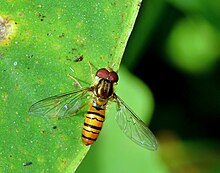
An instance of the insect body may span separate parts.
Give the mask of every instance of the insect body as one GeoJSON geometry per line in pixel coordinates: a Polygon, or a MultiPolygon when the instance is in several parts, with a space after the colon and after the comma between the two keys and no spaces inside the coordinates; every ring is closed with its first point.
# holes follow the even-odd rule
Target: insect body
{"type": "Polygon", "coordinates": [[[88,145],[92,144],[97,138],[102,127],[105,117],[105,115],[106,105],[109,99],[112,99],[114,93],[113,92],[113,84],[117,82],[118,78],[117,73],[113,72],[114,71],[109,72],[109,71],[105,69],[101,69],[97,71],[96,75],[99,79],[97,84],[92,88],[94,96],[94,98],[93,102],[88,111],[85,119],[83,131],[82,135],[82,139],[85,144],[88,145]]]}
{"type": "Polygon", "coordinates": [[[79,110],[89,103],[88,96],[90,96],[92,101],[88,110],[85,117],[83,130],[82,135],[82,140],[85,145],[90,145],[94,143],[98,137],[102,127],[105,117],[106,106],[108,101],[112,101],[116,103],[117,111],[116,120],[121,130],[133,141],[141,146],[150,150],[157,150],[157,141],[152,133],[138,116],[123,102],[121,98],[116,95],[114,91],[114,85],[118,82],[118,77],[117,73],[110,69],[102,68],[96,72],[96,76],[97,80],[95,84],[91,87],[72,92],[50,97],[42,100],[32,105],[29,110],[29,113],[43,116],[63,118],[71,116],[77,114],[79,110]]]}
{"type": "Polygon", "coordinates": [[[100,132],[102,128],[103,123],[105,118],[105,105],[101,106],[99,106],[92,104],[89,109],[86,115],[84,123],[84,126],[82,134],[82,140],[84,144],[89,145],[93,144],[96,139],[97,139],[100,132]]]}

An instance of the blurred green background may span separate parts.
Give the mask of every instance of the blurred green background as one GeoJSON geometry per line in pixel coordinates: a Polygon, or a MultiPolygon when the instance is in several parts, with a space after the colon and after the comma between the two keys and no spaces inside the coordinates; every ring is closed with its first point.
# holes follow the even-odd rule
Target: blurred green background
{"type": "MultiPolygon", "coordinates": [[[[171,0],[164,1],[158,0],[149,0],[143,2],[134,29],[127,45],[122,64],[132,73],[141,79],[149,88],[145,88],[149,94],[152,91],[154,100],[154,110],[152,119],[149,126],[156,136],[160,144],[158,152],[146,151],[132,144],[125,144],[123,149],[123,144],[120,140],[123,136],[114,137],[117,144],[110,143],[108,149],[103,149],[110,140],[108,139],[103,140],[104,135],[93,145],[86,158],[81,164],[77,172],[88,172],[89,170],[95,172],[147,172],[160,173],[164,172],[177,173],[220,173],[220,137],[219,133],[220,129],[220,71],[219,67],[220,63],[219,59],[220,51],[220,1],[192,0],[193,1],[171,0]]],[[[109,125],[110,120],[107,120],[104,129],[114,128],[112,124],[109,125]]],[[[121,134],[116,132],[116,136],[121,134]]],[[[103,133],[108,130],[103,130],[103,133]]]]}

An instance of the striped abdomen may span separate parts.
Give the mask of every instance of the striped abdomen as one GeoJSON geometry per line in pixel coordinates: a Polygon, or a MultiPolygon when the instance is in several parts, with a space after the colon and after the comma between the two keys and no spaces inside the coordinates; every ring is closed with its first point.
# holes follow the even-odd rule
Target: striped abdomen
{"type": "Polygon", "coordinates": [[[93,144],[96,140],[97,139],[102,127],[105,117],[105,113],[106,107],[105,105],[101,106],[99,106],[93,103],[88,110],[85,118],[83,130],[82,135],[82,140],[85,145],[89,145],[93,144]]]}

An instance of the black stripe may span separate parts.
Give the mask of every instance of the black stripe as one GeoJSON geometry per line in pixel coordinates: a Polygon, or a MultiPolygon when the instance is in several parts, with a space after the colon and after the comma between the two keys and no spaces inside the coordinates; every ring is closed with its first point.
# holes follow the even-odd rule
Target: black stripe
{"type": "Polygon", "coordinates": [[[82,138],[83,137],[90,140],[95,141],[97,140],[92,138],[87,137],[82,134],[82,138]]]}
{"type": "Polygon", "coordinates": [[[87,130],[87,129],[84,128],[82,129],[88,132],[90,132],[94,134],[99,134],[99,132],[95,132],[87,130]]]}
{"type": "Polygon", "coordinates": [[[104,122],[104,120],[100,120],[96,118],[92,118],[88,116],[86,116],[86,118],[94,120],[94,119],[100,122],[104,122]]]}
{"type": "Polygon", "coordinates": [[[84,126],[87,126],[97,130],[101,130],[102,127],[98,127],[96,126],[90,125],[84,122],[84,126]]]}
{"type": "Polygon", "coordinates": [[[105,117],[105,116],[97,112],[89,111],[88,110],[87,114],[94,114],[98,116],[99,116],[104,119],[105,117]]]}
{"type": "MultiPolygon", "coordinates": [[[[105,109],[99,106],[96,106],[92,105],[92,107],[99,111],[99,110],[103,110],[105,109]]],[[[105,106],[107,104],[102,105],[105,106]]]]}

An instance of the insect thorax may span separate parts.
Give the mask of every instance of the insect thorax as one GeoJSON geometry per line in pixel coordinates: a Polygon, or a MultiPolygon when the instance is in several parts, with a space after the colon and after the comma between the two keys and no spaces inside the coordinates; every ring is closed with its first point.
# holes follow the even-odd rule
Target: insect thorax
{"type": "Polygon", "coordinates": [[[113,82],[110,81],[105,79],[100,79],[97,84],[96,86],[95,84],[94,91],[94,96],[100,98],[98,99],[107,100],[111,97],[112,97],[114,91],[113,90],[113,82]]]}

